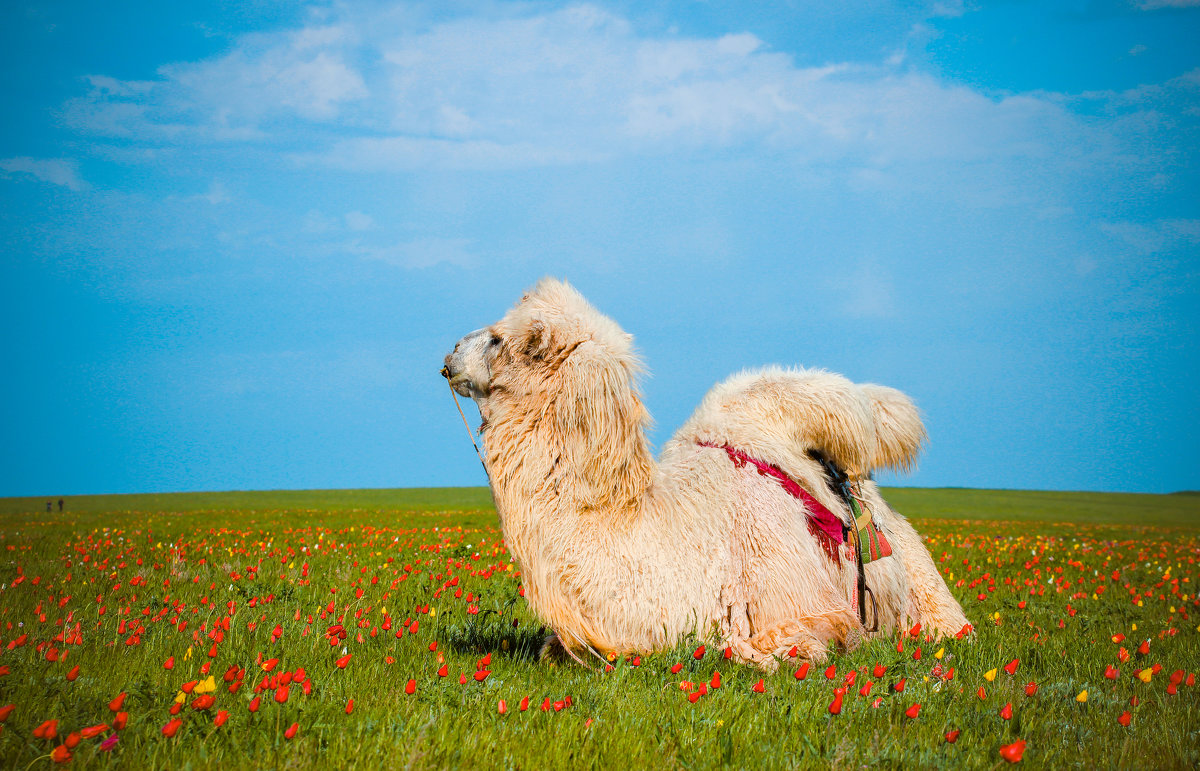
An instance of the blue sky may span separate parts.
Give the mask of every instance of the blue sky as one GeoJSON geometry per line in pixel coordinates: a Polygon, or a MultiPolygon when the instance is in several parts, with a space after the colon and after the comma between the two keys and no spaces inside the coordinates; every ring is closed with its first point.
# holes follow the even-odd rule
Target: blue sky
{"type": "Polygon", "coordinates": [[[658,444],[683,421],[710,385],[740,368],[776,363],[822,367],[907,390],[923,408],[932,441],[917,473],[893,481],[911,485],[1148,491],[1200,488],[1197,322],[1200,308],[1200,1],[1110,0],[1106,2],[892,3],[228,3],[4,3],[0,16],[5,111],[0,114],[0,358],[2,362],[0,495],[271,488],[380,487],[479,484],[485,481],[439,374],[441,358],[461,334],[498,318],[528,285],[547,273],[568,279],[635,336],[651,372],[644,385],[658,444]]]}

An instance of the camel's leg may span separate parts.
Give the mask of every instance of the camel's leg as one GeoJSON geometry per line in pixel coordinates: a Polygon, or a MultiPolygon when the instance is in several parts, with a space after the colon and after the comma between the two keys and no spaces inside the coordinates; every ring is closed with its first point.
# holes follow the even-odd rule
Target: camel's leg
{"type": "Polygon", "coordinates": [[[950,592],[919,535],[904,517],[885,505],[875,508],[886,512],[886,518],[883,524],[888,538],[894,549],[893,557],[901,560],[908,576],[907,610],[923,627],[941,635],[958,633],[968,622],[959,603],[950,592]]]}
{"type": "Polygon", "coordinates": [[[792,647],[798,648],[798,657],[816,663],[823,662],[826,658],[830,641],[844,650],[852,650],[863,640],[863,629],[855,613],[848,608],[830,611],[819,615],[804,616],[786,620],[755,634],[750,643],[760,656],[766,656],[771,663],[769,669],[774,672],[777,660],[786,659],[792,647]]]}
{"type": "Polygon", "coordinates": [[[751,631],[747,604],[741,597],[741,593],[733,586],[727,586],[722,589],[721,602],[726,608],[726,614],[719,621],[719,632],[723,646],[731,648],[732,658],[740,663],[747,663],[762,667],[769,656],[755,649],[751,642],[751,631]]]}

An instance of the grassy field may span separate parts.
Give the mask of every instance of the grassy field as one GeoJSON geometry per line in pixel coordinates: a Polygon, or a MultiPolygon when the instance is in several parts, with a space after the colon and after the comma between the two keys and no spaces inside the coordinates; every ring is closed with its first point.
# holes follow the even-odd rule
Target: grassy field
{"type": "Polygon", "coordinates": [[[46,767],[56,760],[92,767],[173,768],[349,767],[659,767],[932,766],[995,767],[1016,756],[1037,767],[1197,767],[1200,763],[1200,605],[1195,597],[1200,553],[1200,497],[898,488],[886,492],[894,505],[913,519],[977,631],[971,638],[934,640],[923,630],[874,641],[804,672],[800,661],[785,661],[773,676],[733,664],[711,643],[697,659],[695,639],[673,650],[611,663],[611,671],[538,663],[536,654],[546,630],[526,610],[485,489],[248,492],[67,498],[65,512],[45,513],[45,498],[0,500],[0,768],[46,767]],[[842,688],[840,712],[830,712],[842,688]]]}

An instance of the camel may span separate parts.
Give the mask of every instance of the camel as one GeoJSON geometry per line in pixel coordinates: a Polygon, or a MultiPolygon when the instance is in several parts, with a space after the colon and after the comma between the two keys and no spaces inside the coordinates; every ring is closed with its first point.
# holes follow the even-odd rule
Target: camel
{"type": "Polygon", "coordinates": [[[916,622],[937,636],[970,628],[914,527],[884,501],[870,475],[875,468],[911,468],[927,435],[914,403],[897,389],[858,384],[823,370],[772,367],[740,373],[717,385],[653,460],[645,433],[649,419],[636,382],[642,367],[630,336],[565,281],[540,280],[500,321],[464,336],[445,359],[443,373],[456,393],[474,400],[480,412],[485,464],[505,542],[519,568],[528,606],[556,633],[552,641],[573,655],[645,653],[672,647],[685,635],[696,634],[730,650],[734,659],[771,671],[794,648],[805,659],[819,663],[833,648],[850,649],[872,634],[888,634],[916,622]],[[864,566],[874,619],[860,617],[854,513],[833,487],[822,458],[851,478],[858,500],[893,553],[864,566]],[[813,519],[820,510],[837,519],[833,531],[813,519]]]}

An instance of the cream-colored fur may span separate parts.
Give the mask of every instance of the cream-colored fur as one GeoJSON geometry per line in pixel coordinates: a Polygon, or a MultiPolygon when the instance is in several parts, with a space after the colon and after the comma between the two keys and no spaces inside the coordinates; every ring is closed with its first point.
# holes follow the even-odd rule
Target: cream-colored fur
{"type": "MultiPolygon", "coordinates": [[[[857,384],[825,371],[772,368],[744,372],[715,387],[653,461],[643,433],[649,419],[635,384],[640,367],[630,337],[565,282],[544,279],[499,322],[462,339],[446,362],[452,387],[475,398],[484,419],[485,461],[507,545],[520,567],[527,600],[569,650],[625,653],[668,648],[686,633],[712,634],[738,658],[768,669],[795,644],[807,659],[822,660],[831,643],[851,648],[864,634],[855,603],[856,569],[848,543],[836,563],[808,530],[803,504],[749,464],[739,468],[719,446],[727,444],[779,467],[847,523],[851,516],[808,452],[818,450],[847,470],[863,476],[879,466],[910,468],[926,435],[913,402],[894,388],[857,384]]],[[[915,529],[883,501],[874,482],[864,481],[861,492],[895,554],[866,566],[867,582],[878,602],[881,634],[916,621],[936,633],[956,633],[967,623],[915,529]]]]}

